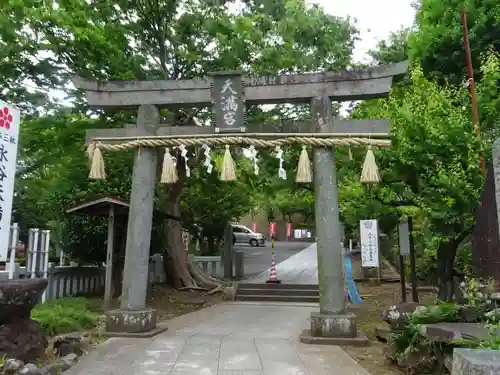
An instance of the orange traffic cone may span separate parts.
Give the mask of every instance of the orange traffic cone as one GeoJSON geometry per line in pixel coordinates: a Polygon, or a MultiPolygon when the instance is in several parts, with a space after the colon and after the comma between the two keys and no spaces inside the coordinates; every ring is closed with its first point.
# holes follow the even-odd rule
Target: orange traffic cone
{"type": "Polygon", "coordinates": [[[275,255],[273,252],[272,258],[272,262],[271,266],[269,279],[265,282],[268,283],[280,284],[281,282],[282,281],[277,278],[276,263],[275,259],[275,255]]]}

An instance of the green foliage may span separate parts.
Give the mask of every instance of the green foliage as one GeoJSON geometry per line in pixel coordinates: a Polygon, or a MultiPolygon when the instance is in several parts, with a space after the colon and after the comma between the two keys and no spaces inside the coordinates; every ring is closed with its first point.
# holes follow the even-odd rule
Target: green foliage
{"type": "Polygon", "coordinates": [[[387,40],[382,40],[377,43],[377,48],[369,51],[370,57],[378,64],[383,64],[398,63],[408,59],[408,38],[411,32],[410,29],[405,28],[394,32],[392,32],[387,40]]]}
{"type": "Polygon", "coordinates": [[[483,281],[479,279],[466,277],[460,286],[464,293],[464,295],[467,300],[468,305],[475,308],[479,310],[486,311],[491,310],[493,306],[492,304],[491,295],[496,289],[494,280],[483,281]]]}
{"type": "Polygon", "coordinates": [[[399,358],[404,358],[414,353],[425,353],[431,344],[425,334],[424,325],[445,322],[450,322],[457,321],[459,317],[459,310],[457,305],[450,303],[443,303],[435,305],[418,307],[413,313],[410,313],[405,316],[401,325],[393,331],[391,338],[391,344],[395,350],[399,358]]]}
{"type": "Polygon", "coordinates": [[[485,316],[487,320],[486,328],[488,329],[488,334],[486,338],[479,339],[468,338],[460,340],[457,344],[463,347],[473,348],[477,349],[481,349],[500,350],[500,309],[497,308],[486,313],[485,316]]]}
{"type": "MultiPolygon", "coordinates": [[[[43,104],[44,116],[24,118],[21,131],[20,171],[16,186],[15,217],[23,230],[32,227],[53,229],[55,246],[63,247],[78,258],[93,261],[103,261],[106,228],[104,219],[65,214],[65,210],[77,203],[107,194],[127,200],[129,195],[132,160],[132,153],[106,153],[105,158],[108,175],[107,181],[87,181],[87,161],[83,153],[83,142],[86,129],[116,127],[135,122],[135,110],[89,111],[80,93],[65,88],[69,77],[76,75],[86,78],[121,80],[174,79],[200,77],[212,71],[224,71],[240,68],[249,73],[271,74],[341,68],[350,65],[356,32],[351,21],[327,15],[321,8],[307,8],[302,0],[285,0],[275,3],[246,1],[238,12],[227,11],[237,3],[233,1],[168,1],[146,2],[59,0],[53,2],[22,0],[9,0],[0,19],[0,40],[9,42],[2,52],[7,56],[0,72],[0,86],[2,97],[19,105],[25,103],[37,115],[34,108],[43,104]],[[47,102],[46,93],[55,87],[75,102],[73,108],[60,108],[47,102]],[[27,78],[37,84],[37,99],[21,88],[27,78]]],[[[224,185],[209,176],[193,168],[193,174],[186,183],[181,202],[184,209],[183,223],[188,229],[199,223],[220,228],[223,222],[240,216],[258,205],[256,195],[262,194],[264,183],[253,182],[243,174],[237,182],[224,185]]],[[[164,118],[180,126],[194,117],[203,122],[209,118],[207,110],[185,109],[181,110],[161,110],[164,118]]],[[[259,121],[275,121],[284,117],[296,117],[302,111],[279,106],[267,112],[259,108],[249,108],[250,121],[254,120],[253,113],[260,115],[259,121]]],[[[155,208],[164,213],[177,200],[168,189],[158,188],[155,208]]],[[[258,179],[269,180],[272,185],[276,179],[274,170],[272,175],[264,173],[258,179]]],[[[161,238],[162,224],[157,222],[155,237],[161,238]]],[[[305,207],[310,203],[311,195],[304,197],[305,207]]],[[[300,197],[295,200],[296,206],[301,204],[300,197]]],[[[21,233],[21,239],[26,240],[26,233],[21,233]]]]}
{"type": "MultiPolygon", "coordinates": [[[[355,108],[352,115],[356,118],[369,118],[386,117],[391,118],[391,129],[393,145],[390,149],[377,151],[377,159],[384,183],[370,190],[371,197],[381,203],[378,207],[370,202],[373,217],[384,217],[393,212],[403,216],[410,214],[415,218],[416,229],[421,232],[423,243],[417,247],[423,270],[436,270],[442,280],[450,277],[456,250],[464,238],[470,233],[483,184],[483,180],[479,168],[479,153],[481,146],[476,137],[471,118],[470,102],[466,91],[450,86],[441,86],[425,78],[423,71],[415,65],[406,84],[395,88],[388,99],[364,102],[355,108]],[[411,206],[396,208],[395,204],[398,199],[406,200],[411,206]]],[[[498,54],[490,54],[483,62],[485,72],[478,84],[478,92],[484,90],[485,94],[479,103],[481,111],[485,113],[497,113],[496,83],[499,77],[493,67],[500,61],[498,54]]],[[[357,210],[354,203],[349,211],[356,218],[366,215],[367,205],[360,205],[357,210]]],[[[343,189],[361,189],[351,183],[343,189]]],[[[499,119],[491,118],[489,122],[493,128],[499,119]]],[[[465,249],[461,259],[466,259],[467,254],[465,249]]]]}
{"type": "Polygon", "coordinates": [[[412,59],[420,63],[425,74],[442,83],[446,81],[455,85],[459,85],[463,82],[466,71],[462,29],[460,19],[460,11],[463,7],[467,13],[472,60],[472,64],[476,71],[477,75],[476,79],[480,77],[480,68],[482,56],[491,48],[495,51],[500,51],[500,4],[495,0],[421,0],[418,9],[416,31],[409,36],[409,53],[412,59]]]}
{"type": "Polygon", "coordinates": [[[91,310],[91,304],[86,298],[67,297],[69,298],[62,298],[37,305],[32,312],[32,319],[38,320],[42,328],[47,335],[52,336],[59,334],[94,329],[99,315],[91,310]]]}

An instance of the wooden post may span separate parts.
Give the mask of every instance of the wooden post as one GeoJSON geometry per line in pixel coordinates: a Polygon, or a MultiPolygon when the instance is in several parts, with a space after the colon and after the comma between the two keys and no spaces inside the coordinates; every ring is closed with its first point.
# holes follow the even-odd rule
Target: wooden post
{"type": "Polygon", "coordinates": [[[108,225],[107,248],[106,262],[105,279],[105,287],[103,309],[107,311],[110,307],[112,296],[112,282],[113,260],[114,245],[115,229],[115,206],[111,203],[109,207],[108,220],[108,225]]]}
{"type": "Polygon", "coordinates": [[[413,228],[413,218],[410,216],[408,216],[408,221],[409,243],[410,258],[411,272],[411,276],[412,298],[413,302],[418,303],[419,301],[418,293],[417,288],[417,283],[416,264],[414,247],[413,228]]]}

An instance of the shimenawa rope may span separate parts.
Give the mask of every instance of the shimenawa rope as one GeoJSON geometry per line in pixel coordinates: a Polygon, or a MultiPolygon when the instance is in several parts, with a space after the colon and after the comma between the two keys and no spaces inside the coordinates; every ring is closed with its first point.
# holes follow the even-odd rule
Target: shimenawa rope
{"type": "Polygon", "coordinates": [[[275,148],[279,146],[298,144],[303,145],[297,170],[296,183],[307,183],[312,182],[312,176],[311,165],[306,146],[318,147],[359,146],[368,146],[361,177],[362,183],[375,183],[379,182],[378,168],[375,162],[372,146],[383,147],[390,147],[390,140],[365,138],[358,137],[340,138],[303,137],[299,136],[268,140],[239,136],[201,137],[197,138],[170,138],[161,139],[155,138],[130,140],[117,144],[106,144],[97,140],[88,146],[87,152],[91,166],[89,178],[96,179],[105,179],[106,175],[101,150],[115,152],[135,148],[149,148],[166,147],[161,178],[162,183],[172,184],[177,181],[177,170],[168,147],[177,147],[181,145],[185,147],[206,145],[211,146],[218,146],[222,145],[226,147],[220,179],[226,181],[236,180],[235,165],[228,145],[248,145],[257,148],[275,148]]]}

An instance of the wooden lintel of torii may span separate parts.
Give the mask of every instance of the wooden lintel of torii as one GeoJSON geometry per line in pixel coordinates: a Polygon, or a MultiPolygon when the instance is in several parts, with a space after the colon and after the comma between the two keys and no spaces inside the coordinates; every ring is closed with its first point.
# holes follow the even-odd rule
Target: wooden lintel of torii
{"type": "MultiPolygon", "coordinates": [[[[384,97],[389,93],[392,83],[393,77],[406,73],[408,66],[408,61],[400,63],[363,69],[316,73],[278,75],[273,77],[269,76],[254,76],[242,77],[243,94],[246,104],[310,103],[311,99],[315,97],[328,97],[333,101],[351,101],[384,97]]],[[[75,87],[85,91],[88,104],[92,107],[99,108],[113,108],[136,107],[147,104],[170,108],[191,107],[207,107],[213,104],[212,87],[214,78],[209,76],[205,78],[163,81],[113,81],[109,82],[87,81],[75,76],[73,80],[75,87]]]]}
{"type": "MultiPolygon", "coordinates": [[[[343,119],[333,119],[330,133],[347,134],[352,134],[358,137],[386,138],[390,134],[389,129],[389,120],[385,119],[351,120],[343,119]]],[[[257,133],[263,134],[268,133],[311,133],[311,120],[309,121],[289,121],[279,124],[257,123],[250,123],[245,125],[245,132],[241,132],[225,133],[224,136],[233,136],[257,133]]],[[[107,129],[89,129],[86,133],[86,145],[88,145],[96,140],[104,144],[114,144],[124,142],[118,138],[126,138],[141,137],[135,124],[130,124],[123,128],[107,129]],[[106,140],[106,138],[114,138],[111,140],[106,140]]],[[[171,126],[166,124],[158,127],[155,136],[197,135],[201,136],[216,133],[216,128],[209,126],[196,126],[192,125],[180,126],[171,126]]]]}

